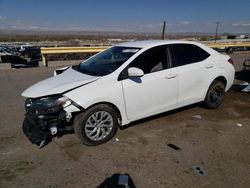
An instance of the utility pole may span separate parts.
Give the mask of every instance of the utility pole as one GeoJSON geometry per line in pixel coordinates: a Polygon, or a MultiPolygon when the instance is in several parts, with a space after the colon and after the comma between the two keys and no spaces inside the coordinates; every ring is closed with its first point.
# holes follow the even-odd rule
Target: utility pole
{"type": "Polygon", "coordinates": [[[163,22],[162,34],[161,39],[164,40],[165,36],[165,31],[166,25],[166,21],[163,22]]]}
{"type": "Polygon", "coordinates": [[[219,22],[216,22],[216,28],[215,39],[215,43],[216,43],[218,32],[218,30],[219,22]]]}

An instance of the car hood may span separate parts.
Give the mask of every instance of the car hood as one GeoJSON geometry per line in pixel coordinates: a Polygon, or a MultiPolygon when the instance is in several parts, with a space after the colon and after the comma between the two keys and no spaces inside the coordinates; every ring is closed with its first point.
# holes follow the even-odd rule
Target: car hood
{"type": "Polygon", "coordinates": [[[26,89],[21,95],[25,97],[32,98],[34,98],[62,93],[84,85],[97,80],[99,77],[92,76],[84,74],[74,70],[71,68],[69,68],[61,74],[58,75],[39,82],[26,89]]]}

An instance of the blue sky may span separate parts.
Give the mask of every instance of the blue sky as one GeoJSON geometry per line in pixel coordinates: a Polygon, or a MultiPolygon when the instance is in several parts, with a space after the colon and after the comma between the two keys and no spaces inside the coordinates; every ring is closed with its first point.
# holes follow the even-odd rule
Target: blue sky
{"type": "Polygon", "coordinates": [[[172,33],[181,32],[198,32],[215,33],[216,21],[219,21],[219,32],[242,33],[250,33],[250,0],[240,0],[236,1],[230,0],[208,0],[204,1],[200,0],[122,0],[93,0],[89,1],[71,0],[10,0],[0,0],[0,29],[27,30],[51,30],[74,31],[114,31],[137,32],[161,32],[162,23],[165,19],[167,22],[167,31],[172,33]]]}

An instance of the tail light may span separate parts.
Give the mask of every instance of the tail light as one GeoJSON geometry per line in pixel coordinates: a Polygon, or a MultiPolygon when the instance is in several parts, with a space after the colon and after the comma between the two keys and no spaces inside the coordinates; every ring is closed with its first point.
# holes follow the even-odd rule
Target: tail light
{"type": "Polygon", "coordinates": [[[230,63],[233,65],[234,65],[234,62],[232,58],[231,58],[227,61],[230,63]]]}

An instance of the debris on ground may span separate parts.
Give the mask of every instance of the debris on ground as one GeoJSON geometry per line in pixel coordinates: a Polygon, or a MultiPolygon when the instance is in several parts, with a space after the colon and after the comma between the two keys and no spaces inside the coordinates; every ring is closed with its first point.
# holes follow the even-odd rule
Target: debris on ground
{"type": "Polygon", "coordinates": [[[177,146],[173,144],[168,144],[169,147],[175,150],[179,150],[182,149],[177,146]]]}
{"type": "Polygon", "coordinates": [[[201,119],[202,119],[201,115],[193,115],[192,118],[201,119]]]}
{"type": "Polygon", "coordinates": [[[115,138],[115,141],[118,142],[120,140],[117,138],[115,138]]]}
{"type": "Polygon", "coordinates": [[[193,168],[196,173],[201,176],[204,176],[205,174],[205,172],[202,167],[198,166],[194,166],[193,168]]]}
{"type": "Polygon", "coordinates": [[[240,123],[235,124],[239,127],[240,127],[244,126],[240,123]]]}
{"type": "Polygon", "coordinates": [[[133,180],[130,176],[129,174],[113,174],[112,176],[107,178],[98,186],[96,187],[99,188],[136,188],[135,184],[134,184],[133,180]]]}
{"type": "Polygon", "coordinates": [[[128,187],[128,182],[129,178],[128,175],[120,174],[119,177],[118,181],[118,185],[121,185],[122,187],[122,185],[126,187],[128,187]]]}
{"type": "Polygon", "coordinates": [[[194,141],[192,141],[193,146],[195,144],[197,143],[194,141]]]}

